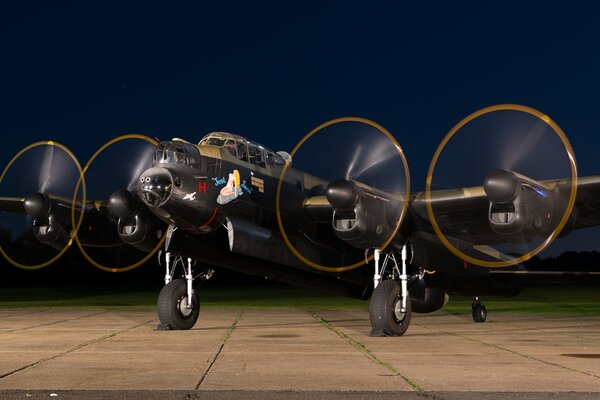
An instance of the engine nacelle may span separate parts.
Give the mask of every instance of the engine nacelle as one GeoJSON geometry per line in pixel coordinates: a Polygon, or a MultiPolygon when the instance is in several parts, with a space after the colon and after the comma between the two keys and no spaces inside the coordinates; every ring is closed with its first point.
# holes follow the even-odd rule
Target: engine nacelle
{"type": "MultiPolygon", "coordinates": [[[[392,235],[402,211],[402,200],[391,196],[387,193],[376,191],[370,188],[360,186],[355,182],[340,179],[329,184],[326,191],[326,196],[334,210],[332,222],[334,233],[340,238],[353,246],[361,249],[375,247],[381,247],[392,235]]],[[[393,239],[402,242],[401,238],[397,237],[393,239]]]]}
{"type": "Polygon", "coordinates": [[[48,214],[47,216],[36,218],[33,223],[33,231],[37,240],[42,243],[50,246],[58,250],[62,250],[66,246],[70,239],[69,233],[61,223],[60,219],[54,214],[48,214]]]}
{"type": "Polygon", "coordinates": [[[120,190],[111,194],[108,201],[110,209],[119,217],[117,226],[118,234],[122,241],[134,247],[143,252],[147,253],[153,250],[158,244],[166,229],[166,225],[147,209],[135,194],[127,190],[120,190]]]}
{"type": "Polygon", "coordinates": [[[132,246],[143,252],[147,253],[153,250],[157,245],[161,239],[165,230],[165,224],[160,221],[152,214],[141,210],[126,218],[119,218],[117,227],[119,236],[123,242],[132,246]]]}
{"type": "Polygon", "coordinates": [[[503,236],[510,242],[520,243],[548,237],[555,228],[559,219],[563,216],[558,214],[564,207],[564,202],[557,192],[536,181],[512,171],[497,170],[489,173],[485,178],[483,187],[490,202],[488,216],[490,227],[493,231],[503,236]]]}
{"type": "Polygon", "coordinates": [[[447,304],[449,297],[443,288],[432,286],[426,286],[418,290],[411,289],[412,311],[418,313],[431,313],[440,310],[447,304]]]}
{"type": "Polygon", "coordinates": [[[69,207],[62,207],[52,202],[48,195],[41,193],[34,193],[26,198],[24,202],[24,207],[26,214],[34,218],[33,225],[33,232],[36,239],[40,242],[61,251],[66,246],[70,239],[69,228],[64,223],[64,221],[70,221],[69,207]]]}

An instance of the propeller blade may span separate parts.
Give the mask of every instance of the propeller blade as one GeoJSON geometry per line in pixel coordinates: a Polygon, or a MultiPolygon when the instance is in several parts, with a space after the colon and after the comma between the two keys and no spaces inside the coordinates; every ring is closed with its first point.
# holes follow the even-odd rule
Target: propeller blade
{"type": "Polygon", "coordinates": [[[2,254],[11,264],[24,269],[40,269],[53,263],[65,252],[72,243],[71,238],[76,230],[72,225],[70,210],[77,181],[82,173],[79,162],[69,149],[59,143],[48,141],[34,143],[20,150],[6,166],[0,179],[0,190],[7,206],[3,212],[0,224],[3,240],[1,246],[2,254]],[[15,207],[11,203],[21,203],[24,215],[14,214],[15,207]]]}
{"type": "Polygon", "coordinates": [[[516,105],[500,105],[486,108],[470,115],[453,128],[440,144],[430,165],[426,192],[428,216],[441,241],[457,256],[468,262],[488,267],[501,267],[520,263],[545,249],[558,234],[571,212],[575,197],[556,188],[556,181],[563,178],[572,183],[572,191],[576,190],[577,177],[573,151],[565,134],[548,116],[528,107],[516,105]],[[468,254],[454,245],[460,241],[463,246],[473,245],[475,249],[484,245],[495,250],[482,254],[468,254]],[[496,259],[488,255],[496,253],[504,256],[496,259]]]}
{"type": "Polygon", "coordinates": [[[342,271],[355,268],[365,264],[364,249],[389,245],[396,235],[406,210],[406,199],[409,194],[409,177],[408,166],[400,145],[387,130],[374,122],[361,118],[352,117],[333,120],[318,127],[303,138],[291,153],[293,167],[285,170],[280,181],[279,202],[280,229],[294,253],[303,263],[318,269],[330,271],[342,271]],[[324,197],[333,210],[333,221],[330,219],[314,228],[315,220],[305,218],[312,213],[305,208],[315,204],[310,198],[324,197]],[[349,232],[354,229],[361,232],[349,232]]]}
{"type": "Polygon", "coordinates": [[[44,156],[39,176],[39,192],[46,192],[52,181],[52,167],[54,156],[54,146],[47,146],[45,150],[44,156]]]}
{"type": "Polygon", "coordinates": [[[85,217],[82,224],[82,233],[75,241],[86,259],[97,268],[110,272],[124,272],[140,266],[157,252],[159,248],[152,240],[151,246],[145,242],[145,238],[156,239],[156,233],[145,235],[143,231],[149,227],[154,228],[153,216],[145,207],[138,197],[135,187],[142,173],[152,167],[153,158],[158,142],[143,135],[129,134],[120,136],[106,143],[97,150],[84,167],[89,200],[107,200],[98,210],[102,218],[95,213],[85,217]],[[99,235],[109,236],[113,245],[101,247],[94,245],[99,235]]]}

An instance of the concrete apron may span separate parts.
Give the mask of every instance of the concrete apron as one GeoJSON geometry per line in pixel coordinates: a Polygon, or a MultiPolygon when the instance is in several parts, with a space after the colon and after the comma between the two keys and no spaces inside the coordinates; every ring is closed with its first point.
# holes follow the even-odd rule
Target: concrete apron
{"type": "Polygon", "coordinates": [[[197,325],[190,331],[154,331],[157,321],[154,311],[116,311],[94,310],[52,311],[3,310],[4,317],[0,318],[0,390],[107,390],[298,391],[385,392],[389,391],[436,392],[474,391],[485,392],[600,392],[600,317],[561,315],[491,314],[487,323],[474,325],[469,316],[456,316],[443,313],[416,315],[406,335],[399,338],[370,338],[368,314],[364,311],[203,311],[197,325]]]}

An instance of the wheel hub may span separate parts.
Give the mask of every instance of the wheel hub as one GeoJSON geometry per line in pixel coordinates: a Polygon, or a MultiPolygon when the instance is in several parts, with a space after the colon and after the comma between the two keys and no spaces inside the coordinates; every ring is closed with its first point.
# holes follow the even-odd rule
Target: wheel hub
{"type": "Polygon", "coordinates": [[[394,306],[394,316],[397,322],[401,322],[405,319],[406,312],[402,312],[402,298],[400,297],[396,299],[394,306]]]}
{"type": "Polygon", "coordinates": [[[187,307],[188,302],[187,299],[187,295],[183,295],[178,301],[178,310],[181,315],[185,318],[189,317],[192,313],[193,309],[193,306],[190,308],[187,307]]]}

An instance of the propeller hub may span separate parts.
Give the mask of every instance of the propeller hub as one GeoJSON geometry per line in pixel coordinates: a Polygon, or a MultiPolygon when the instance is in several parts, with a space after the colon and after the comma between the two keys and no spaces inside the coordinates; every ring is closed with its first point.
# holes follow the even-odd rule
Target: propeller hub
{"type": "Polygon", "coordinates": [[[124,189],[116,191],[110,195],[109,200],[109,206],[112,211],[118,216],[123,219],[130,217],[137,209],[139,205],[138,199],[135,195],[128,190],[124,189]]]}
{"type": "Polygon", "coordinates": [[[145,203],[149,206],[157,207],[164,203],[168,198],[171,192],[173,184],[173,179],[170,172],[167,169],[159,167],[153,167],[143,173],[139,181],[138,188],[138,194],[144,203],[145,203]]]}
{"type": "Polygon", "coordinates": [[[326,197],[328,201],[336,211],[342,212],[351,211],[356,205],[358,198],[358,190],[355,184],[347,180],[338,180],[332,182],[327,186],[326,193],[326,197]]]}
{"type": "Polygon", "coordinates": [[[45,215],[50,211],[51,203],[49,197],[45,194],[37,192],[33,194],[26,197],[23,205],[26,213],[28,215],[35,218],[39,218],[45,215]]]}
{"type": "Polygon", "coordinates": [[[497,204],[504,204],[508,203],[514,199],[517,193],[517,190],[519,186],[519,180],[512,172],[505,170],[496,170],[485,175],[483,187],[485,192],[490,201],[497,204]]]}

